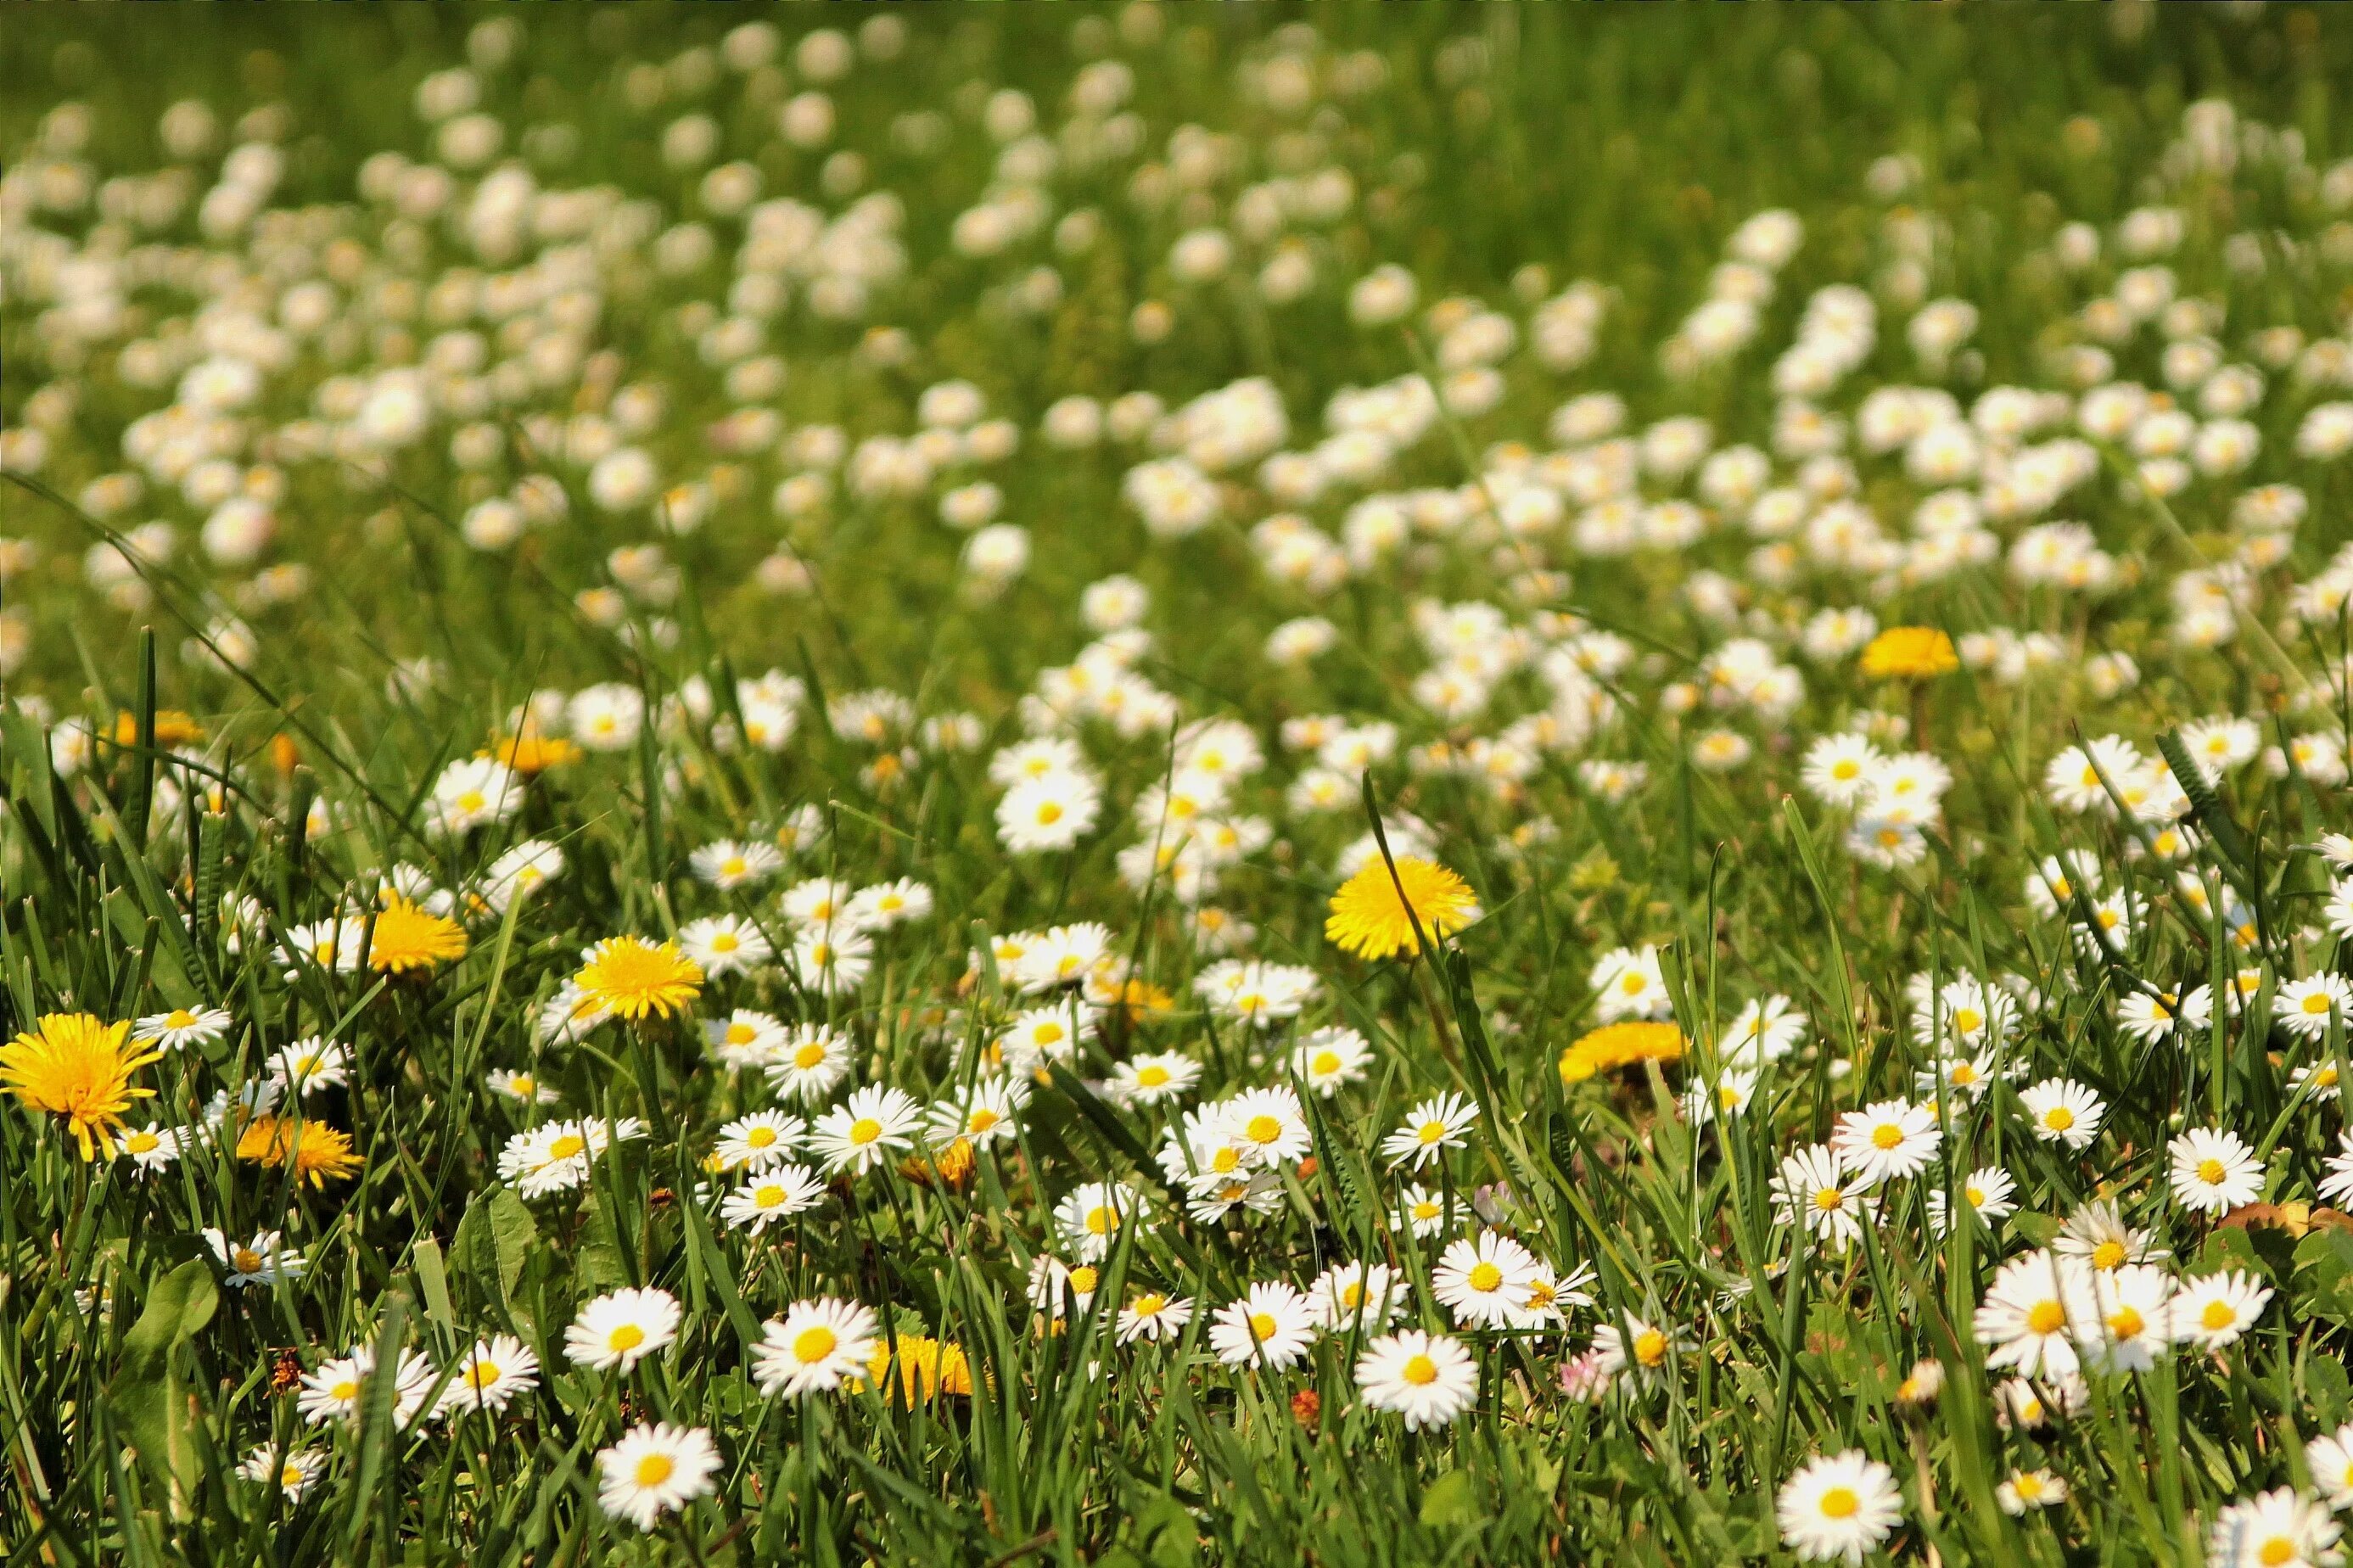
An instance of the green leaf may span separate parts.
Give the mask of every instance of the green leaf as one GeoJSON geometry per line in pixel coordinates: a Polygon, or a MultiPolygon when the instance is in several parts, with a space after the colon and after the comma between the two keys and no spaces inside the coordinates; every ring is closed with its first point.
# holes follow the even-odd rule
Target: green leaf
{"type": "Polygon", "coordinates": [[[1440,1529],[1474,1525],[1483,1517],[1472,1472],[1458,1468],[1440,1475],[1424,1492],[1419,1510],[1419,1520],[1424,1526],[1440,1529]]]}
{"type": "Polygon", "coordinates": [[[2036,1247],[2048,1247],[2061,1229],[2063,1222],[2056,1217],[2031,1211],[2020,1211],[2011,1216],[2010,1225],[2036,1247]]]}
{"type": "Polygon", "coordinates": [[[2264,1277],[2268,1272],[2245,1229],[2234,1226],[2216,1230],[2200,1248],[2189,1272],[2201,1278],[2232,1269],[2241,1269],[2264,1277]]]}
{"type": "Polygon", "coordinates": [[[712,1281],[730,1321],[747,1351],[760,1342],[763,1334],[758,1322],[744,1302],[726,1253],[719,1245],[703,1213],[691,1203],[680,1205],[694,1244],[700,1265],[712,1281]]]}
{"type": "Polygon", "coordinates": [[[536,1224],[528,1207],[513,1191],[501,1184],[477,1195],[469,1205],[453,1240],[453,1260],[461,1272],[481,1283],[508,1319],[527,1330],[532,1326],[531,1314],[516,1289],[537,1237],[536,1224]]]}
{"type": "Polygon", "coordinates": [[[438,1326],[454,1332],[455,1321],[448,1291],[443,1252],[437,1239],[428,1237],[419,1238],[414,1247],[414,1265],[421,1293],[427,1304],[428,1315],[438,1326]]]}
{"type": "Polygon", "coordinates": [[[210,1321],[218,1305],[218,1290],[210,1264],[192,1258],[164,1275],[151,1291],[139,1319],[123,1340],[123,1361],[106,1398],[112,1415],[130,1435],[141,1463],[171,1499],[174,1515],[184,1517],[202,1470],[203,1429],[181,1377],[178,1351],[210,1321]]]}

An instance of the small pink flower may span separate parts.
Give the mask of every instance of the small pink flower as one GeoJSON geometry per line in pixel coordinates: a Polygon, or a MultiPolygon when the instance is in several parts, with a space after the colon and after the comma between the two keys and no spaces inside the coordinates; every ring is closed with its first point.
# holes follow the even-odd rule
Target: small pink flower
{"type": "Polygon", "coordinates": [[[1561,1388],[1570,1397],[1586,1403],[1598,1403],[1607,1394],[1611,1384],[1611,1375],[1603,1369],[1600,1352],[1595,1349],[1588,1350],[1561,1363],[1558,1375],[1561,1388]]]}

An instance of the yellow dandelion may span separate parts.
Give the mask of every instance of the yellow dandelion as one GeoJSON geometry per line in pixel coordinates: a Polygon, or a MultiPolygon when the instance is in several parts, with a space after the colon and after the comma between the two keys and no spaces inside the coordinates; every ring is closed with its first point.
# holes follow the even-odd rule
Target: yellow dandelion
{"type": "Polygon", "coordinates": [[[455,920],[433,914],[396,893],[376,915],[368,958],[369,966],[375,971],[398,974],[429,971],[442,963],[462,957],[470,946],[467,934],[455,920]]]}
{"type": "MultiPolygon", "coordinates": [[[[197,743],[206,740],[206,732],[186,712],[172,710],[158,710],[154,716],[153,741],[160,748],[197,743]]],[[[135,745],[138,740],[139,719],[129,711],[120,711],[114,728],[113,740],[119,745],[135,745]]]]}
{"type": "Polygon", "coordinates": [[[162,1053],[129,1042],[130,1023],[110,1025],[89,1014],[53,1014],[41,1016],[33,1031],[22,1033],[0,1051],[0,1083],[30,1109],[64,1117],[84,1161],[113,1152],[113,1139],[132,1100],[152,1097],[153,1090],[131,1086],[130,1076],[137,1068],[158,1059],[162,1053]]]}
{"type": "Polygon", "coordinates": [[[346,1180],[362,1166],[348,1133],[316,1121],[269,1115],[255,1118],[242,1130],[235,1150],[237,1158],[272,1169],[290,1164],[297,1179],[321,1188],[330,1180],[346,1180]]]}
{"type": "Polygon", "coordinates": [[[1325,937],[1345,951],[1374,961],[1417,949],[1415,921],[1427,938],[1442,937],[1476,921],[1481,912],[1475,897],[1463,879],[1451,869],[1424,859],[1409,857],[1396,859],[1394,877],[1388,863],[1378,858],[1369,860],[1331,898],[1325,937]]]}
{"type": "Polygon", "coordinates": [[[909,1180],[928,1187],[935,1182],[953,1188],[960,1188],[976,1168],[973,1144],[965,1138],[956,1138],[933,1160],[913,1154],[902,1162],[899,1171],[909,1180]]]}
{"type": "Polygon", "coordinates": [[[543,736],[534,730],[527,728],[515,736],[500,740],[494,750],[497,758],[519,773],[528,776],[573,763],[584,754],[577,745],[566,738],[543,736]]]}
{"type": "Polygon", "coordinates": [[[1124,1005],[1129,1021],[1136,1025],[1171,1016],[1175,1009],[1175,998],[1166,989],[1138,979],[1130,979],[1121,989],[1121,1000],[1124,1005]]]}
{"type": "MultiPolygon", "coordinates": [[[[969,1397],[973,1387],[969,1359],[960,1345],[922,1335],[901,1334],[897,1338],[899,1370],[897,1394],[904,1403],[929,1402],[941,1393],[969,1397]]],[[[879,1341],[870,1363],[871,1380],[883,1383],[892,1357],[888,1340],[879,1341]]]]}
{"type": "Polygon", "coordinates": [[[633,1021],[654,1016],[668,1017],[686,1011],[698,997],[703,978],[702,968],[681,952],[674,942],[653,943],[634,935],[605,939],[591,949],[584,966],[574,978],[585,1000],[596,1003],[610,1014],[633,1021]]]}
{"type": "Polygon", "coordinates": [[[1940,629],[1919,626],[1899,626],[1879,633],[1864,649],[1860,659],[1861,673],[1866,678],[1923,680],[1950,673],[1960,668],[1952,637],[1940,629]]]}
{"type": "Polygon", "coordinates": [[[1557,1068],[1564,1084],[1573,1084],[1602,1072],[1647,1061],[1675,1062],[1684,1055],[1686,1042],[1680,1029],[1672,1023],[1631,1021],[1609,1025],[1587,1033],[1562,1053],[1557,1068]]]}

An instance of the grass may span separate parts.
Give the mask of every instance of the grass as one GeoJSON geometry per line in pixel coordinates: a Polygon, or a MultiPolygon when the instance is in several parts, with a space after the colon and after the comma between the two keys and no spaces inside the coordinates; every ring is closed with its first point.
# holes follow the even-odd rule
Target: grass
{"type": "MultiPolygon", "coordinates": [[[[2326,584],[2349,495],[2339,462],[2298,441],[2338,392],[2304,346],[2341,330],[2345,206],[2327,171],[2353,147],[2330,90],[2353,41],[2325,10],[931,10],[845,33],[851,67],[827,82],[803,40],[860,16],[766,16],[775,58],[733,62],[746,12],[30,14],[0,34],[0,1038],[87,1012],[112,1024],[206,1006],[231,1019],[135,1073],[129,1124],[184,1130],[176,1161],[84,1161],[56,1117],[0,1105],[0,1533],[12,1562],[1787,1563],[1782,1489],[1809,1459],[1853,1450],[1884,1467],[1902,1511],[1874,1552],[1905,1563],[2171,1565],[2241,1560],[2212,1532],[2243,1499],[2342,1491],[2306,1445],[2352,1420],[2353,1225],[2322,1193],[2340,1129],[2341,1018],[2301,1033],[2274,1001],[2341,972],[2339,870],[2313,847],[2344,830],[2347,633],[2299,584],[2326,584]],[[2154,320],[2110,344],[2111,374],[2161,387],[2170,342],[2260,367],[2259,456],[2147,488],[2130,431],[2046,508],[1985,522],[1996,557],[1912,582],[1852,561],[1762,562],[1739,505],[1693,542],[1620,554],[1577,543],[1578,511],[1511,538],[1514,454],[1575,445],[1550,420],[1581,394],[1622,395],[1638,433],[1694,414],[1771,457],[1769,484],[1798,484],[1771,376],[1810,299],[1852,283],[1876,301],[1877,330],[1818,399],[1859,433],[1873,390],[2083,387],[2058,352],[2092,342],[2137,207],[2179,215],[2168,275],[2212,323],[2154,320]],[[1363,480],[1285,503],[1255,457],[1223,474],[1220,515],[1187,537],[1156,537],[1122,490],[1144,442],[1061,449],[1043,434],[1058,397],[1151,393],[1171,407],[1265,377],[1288,414],[1287,452],[1335,426],[1333,395],[1458,365],[1452,296],[1509,318],[1494,397],[1440,413],[1363,480]],[[1027,994],[993,942],[1098,921],[1109,961],[1078,1047],[953,1180],[919,1155],[827,1177],[822,1201],[748,1233],[722,1207],[721,1126],[765,1107],[815,1119],[855,1087],[889,1085],[928,1105],[970,1092],[1027,994]],[[2052,1419],[2027,1420],[1978,1307],[2004,1265],[2106,1201],[2181,1289],[2236,1269],[2272,1292],[2244,1337],[2170,1347],[2144,1370],[2084,1328],[2085,1376],[2040,1384],[2052,1419]],[[466,64],[543,191],[607,191],[652,221],[607,232],[565,286],[596,307],[512,331],[459,297],[553,247],[478,253],[412,183],[411,212],[358,193],[385,150],[429,165],[427,75],[466,64]],[[1221,1364],[1211,1320],[1254,1283],[1307,1285],[1332,1264],[1377,1260],[1406,1281],[1398,1326],[1453,1335],[1475,1353],[1475,1397],[1424,1430],[1368,1401],[1355,1372],[1381,1326],[1344,1324],[1288,1369],[1221,1364]],[[742,160],[763,193],[841,211],[892,193],[904,267],[839,316],[796,273],[764,341],[781,386],[730,385],[709,329],[732,310],[739,218],[712,212],[702,170],[742,160]],[[1260,1184],[1262,1211],[1190,1218],[1156,1153],[1182,1114],[1244,1089],[1303,1085],[1292,1048],[1326,1026],[1370,1048],[1360,1081],[1301,1094],[1310,1152],[1260,1184]],[[1101,784],[1102,823],[1067,850],[1007,849],[990,761],[1033,729],[1034,702],[1082,655],[1143,718],[1059,724],[1101,784]],[[732,914],[777,952],[691,1006],[569,1035],[546,1016],[584,949],[614,935],[659,942],[732,914]],[[1844,1117],[1891,1098],[1926,1108],[1939,1147],[1840,1247],[1791,1226],[1774,1183],[1844,1117]],[[201,545],[221,498],[139,437],[205,340],[268,365],[248,405],[216,434],[229,484],[256,482],[277,520],[251,560],[201,545]],[[1356,866],[1428,855],[1461,872],[1485,911],[1422,959],[1363,962],[1324,939],[1329,900],[1356,866]],[[1018,431],[1018,453],[864,494],[783,434],[909,435],[928,388],[963,381],[1018,431]],[[515,735],[533,694],[596,689],[653,716],[522,784],[504,820],[446,831],[453,767],[515,735]],[[424,1358],[434,1399],[480,1340],[511,1334],[536,1355],[534,1385],[500,1411],[397,1420],[390,1377],[364,1379],[348,1415],[308,1422],[303,1375],[362,1345],[424,1358]],[[1800,775],[1822,737],[1930,752],[1953,775],[1891,863],[1800,775]],[[872,1307],[901,1365],[806,1398],[763,1392],[755,1350],[796,1302],[840,1296],[872,1307]],[[348,1132],[349,1173],[313,1184],[238,1152],[282,1048],[317,1036],[349,1051],[347,1080],[296,1099],[315,1127],[348,1132]],[[1773,268],[1753,342],[1695,373],[1661,347],[1705,297],[1737,226],[1787,208],[1804,243],[1773,268]],[[1438,1294],[1446,1245],[1493,1228],[1592,1300],[1531,1326],[1466,1328],[1438,1294]],[[333,446],[337,376],[546,363],[471,410],[449,393],[411,442],[333,446]],[[707,1428],[710,1491],[644,1531],[597,1503],[597,1455],[640,1421],[707,1428]],[[1242,852],[1123,861],[1175,844],[1135,803],[1199,762],[1198,721],[1237,721],[1267,755],[1210,814],[1242,852]],[[784,889],[913,879],[928,916],[873,932],[871,973],[828,991],[784,889]],[[1564,1082],[1559,1058],[1610,1016],[1593,966],[1613,950],[1651,948],[1678,1047],[1564,1082]],[[314,962],[291,928],[342,918],[375,941],[387,879],[458,921],[464,953],[413,972],[314,962]],[[739,1007],[849,1041],[848,1079],[816,1103],[729,1068],[705,1037],[739,1007]],[[1039,1305],[1033,1260],[1075,1261],[1054,1206],[1085,1183],[1124,1181],[1150,1205],[1102,1259],[1092,1304],[1039,1305]],[[1950,632],[1968,667],[1914,687],[1807,648],[1818,611],[1950,632]],[[565,1333],[586,1301],[657,1287],[682,1306],[677,1341],[632,1371],[570,1359],[565,1333]],[[1028,95],[1050,211],[999,254],[967,254],[959,215],[1023,182],[987,123],[1028,95]],[[500,1170],[509,1141],[561,1116],[644,1123],[584,1181],[528,1195],[500,1170]],[[207,235],[198,203],[241,117],[285,154],[266,218],[207,235]],[[1804,1027],[1738,1112],[1701,1116],[1744,1004],[1780,997],[1804,1027]],[[640,447],[709,515],[689,531],[596,499],[592,447],[640,447]],[[2199,1128],[2235,1133],[2258,1200],[2202,1214],[2180,1201],[2168,1146],[2199,1128]],[[1261,1026],[1195,984],[1231,952],[1313,973],[1297,1016],[1261,1026]],[[2027,581],[2005,564],[2021,532],[2076,519],[2113,566],[2106,592],[2027,581]],[[985,479],[1029,535],[1025,570],[976,574],[943,494],[985,479]],[[1131,72],[1136,145],[1091,160],[1070,99],[1091,59],[1131,72]],[[1450,715],[1416,682],[1445,656],[1426,605],[1486,605],[1467,650],[1485,699],[1450,715]],[[1379,1149],[1410,1108],[1440,1092],[1479,1115],[1458,1148],[1401,1173],[1379,1149]],[[1541,304],[1589,279],[1605,292],[1590,353],[1565,369],[1527,348],[1541,304]],[[1925,1089],[1973,1004],[2014,1014],[1981,1093],[1925,1089]],[[469,515],[529,474],[552,476],[565,519],[497,550],[469,515]],[[1355,564],[1322,589],[1283,579],[1261,521],[1299,511],[1355,564]],[[1394,752],[1332,768],[1333,802],[1293,785],[1316,769],[1297,722],[1395,727],[1394,752]],[[1343,169],[1346,199],[1253,237],[1250,187],[1343,169]],[[99,182],[195,169],[176,209],[146,226],[102,216],[99,182]],[[2035,1135],[2024,1096],[2063,1078],[2105,1110],[2081,1149],[2035,1135]],[[2249,972],[2246,1005],[2137,1035],[2129,1009],[2249,972]],[[2224,171],[2181,151],[2193,103],[2271,129],[2224,171]],[[1667,1333],[1662,1363],[1577,1394],[1598,1331],[1667,1333]],[[281,1235],[307,1267],[241,1286],[204,1233],[281,1235]],[[1082,616],[1082,591],[1128,574],[1149,595],[1139,647],[1082,616]],[[1117,1310],[1147,1288],[1192,1300],[1169,1343],[1118,1343],[1117,1310]],[[1350,286],[1393,261],[1419,286],[1400,323],[1351,321],[1350,286]],[[772,877],[725,889],[695,872],[718,839],[776,843],[772,877]],[[1114,1069],[1159,1051],[1203,1077],[1155,1106],[1120,1094],[1114,1069]],[[2235,716],[2278,765],[2244,758],[2210,781],[2182,747],[2235,716]],[[296,280],[337,279],[317,330],[267,341],[237,311],[278,321],[296,280]],[[1187,281],[1171,263],[1183,235],[1221,225],[1242,237],[1225,276],[1187,281]],[[1974,330],[1941,363],[1905,328],[1926,300],[1976,307],[1974,330]],[[2238,507],[2263,484],[2309,502],[2275,559],[2238,507]],[[931,1339],[968,1358],[968,1382],[928,1398],[892,1396],[931,1339]],[[2201,646],[2185,605],[2245,562],[2230,640],[2201,646]],[[1424,520],[1377,551],[1350,510],[1367,493],[1406,497],[1424,520]],[[2001,1167],[2017,1211],[1996,1225],[1930,1221],[2001,1167]],[[1751,637],[1800,683],[1788,700],[1737,697],[1751,637]],[[2073,803],[2045,767],[2067,747],[2122,735],[2073,803]],[[554,845],[563,869],[527,898],[501,892],[518,845],[554,845]],[[710,259],[667,268],[656,236],[698,218],[718,237],[710,259]],[[316,1472],[298,1495],[237,1472],[259,1447],[316,1472]],[[216,134],[173,157],[159,115],[209,105],[216,134]],[[2058,1504],[2012,1517],[1996,1489],[2047,1469],[2058,1504]],[[169,523],[176,542],[113,571],[92,552],[169,523]],[[795,144],[780,112],[823,90],[831,135],[795,144]],[[1314,277],[1294,299],[1259,274],[1295,237],[1314,277]],[[99,331],[66,310],[128,251],[99,331]],[[771,491],[796,470],[833,475],[818,504],[781,510],[771,491]],[[1329,623],[1315,658],[1271,657],[1284,622],[1329,623]],[[775,690],[794,732],[776,750],[745,743],[775,690]],[[716,150],[668,158],[670,128],[708,115],[716,150]],[[545,1108],[499,1092],[492,1072],[526,1070],[558,1099],[545,1108]],[[776,423],[745,451],[712,432],[744,409],[776,423]],[[1442,1211],[1435,1235],[1397,1217],[1409,1180],[1442,1211]],[[2076,854],[2079,887],[2030,890],[2047,856],[2076,854]],[[2049,639],[2021,673],[1972,640],[2049,639]],[[2101,257],[2061,261],[2062,225],[2091,225],[2101,257]],[[1099,237],[1057,238],[1068,215],[1096,214],[1099,237]]],[[[1855,496],[1892,540],[1940,488],[1852,440],[1855,496]]],[[[2321,1503],[2289,1561],[2332,1563],[2321,1503]]]]}

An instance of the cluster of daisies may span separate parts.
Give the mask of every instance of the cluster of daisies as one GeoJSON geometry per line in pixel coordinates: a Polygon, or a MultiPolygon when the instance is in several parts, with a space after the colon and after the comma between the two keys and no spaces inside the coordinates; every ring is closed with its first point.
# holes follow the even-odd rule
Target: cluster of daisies
{"type": "MultiPolygon", "coordinates": [[[[151,128],[58,101],[0,166],[0,318],[12,363],[0,466],[96,531],[1,539],[0,668],[55,780],[7,819],[12,865],[79,864],[95,835],[181,916],[169,964],[89,981],[8,947],[17,1030],[0,1064],[42,1175],[176,1228],[236,1295],[309,1334],[243,1474],[299,1504],[386,1403],[402,1431],[523,1425],[556,1374],[609,1382],[622,1413],[594,1458],[603,1510],[646,1531],[724,1490],[744,1412],[694,1407],[691,1300],[653,1283],[592,1295],[557,1344],[496,1332],[455,1357],[307,1327],[362,1223],[425,1231],[375,1181],[402,1158],[369,1122],[387,1100],[481,1100],[464,1199],[516,1205],[566,1240],[626,1177],[699,1226],[762,1311],[745,1368],[761,1396],[877,1409],[981,1400],[1003,1371],[839,1261],[875,1222],[970,1218],[1035,1335],[1085,1338],[1101,1378],[1149,1390],[1178,1376],[1293,1390],[1335,1365],[1384,1430],[1441,1431],[1481,1407],[1642,1426],[1683,1381],[1736,1360],[1759,1295],[1806,1279],[1880,1293],[1911,1422],[1973,1389],[1996,1426],[2006,1527],[2088,1540],[2100,1478],[2069,1442],[2133,1376],[2219,1399],[2277,1335],[2327,1331],[2238,1232],[2341,1230],[2353,1203],[2353,1131],[2343,1129],[2353,838],[2329,830],[2348,778],[2353,552],[2322,535],[2353,439],[2353,337],[2295,313],[2353,265],[2353,173],[2216,98],[2189,104],[2122,212],[2022,217],[2003,258],[2037,330],[1981,334],[1969,236],[1910,156],[1870,162],[1834,245],[1793,210],[1746,214],[1663,319],[1533,260],[1482,295],[1381,259],[1421,177],[1366,140],[1398,62],[1285,26],[1241,50],[1233,128],[1154,120],[1172,24],[1142,3],[1079,21],[1057,94],[996,86],[873,117],[927,41],[895,14],[794,31],[760,18],[616,78],[650,172],[589,174],[577,126],[534,118],[527,23],[492,17],[413,89],[411,133],[322,176],[290,107],[171,103],[151,128]],[[384,710],[471,713],[466,741],[391,791],[337,731],[237,709],[298,636],[332,626],[345,566],[403,541],[414,495],[449,496],[449,569],[505,596],[528,578],[606,660],[486,674],[421,637],[389,660],[384,710]],[[1774,992],[1743,911],[1637,860],[1774,841],[1839,940],[1774,992]],[[849,630],[819,659],[807,640],[901,550],[924,560],[892,611],[974,628],[990,660],[870,673],[849,630]],[[161,672],[222,712],[90,710],[85,628],[169,612],[190,625],[161,672]],[[1669,1269],[1626,1267],[1640,1183],[1685,1195],[1733,1173],[1759,1226],[1695,1214],[1669,1269]],[[1061,343],[1088,311],[1114,350],[1082,377],[950,358],[964,317],[1061,343]],[[1341,338],[1347,383],[1183,356],[1341,338]],[[1891,1258],[1969,1304],[1944,1361],[1887,1280],[1891,1258]],[[463,1070],[432,1078],[413,1042],[458,1018],[463,1070]],[[1532,1151],[1537,1110],[1578,1131],[1532,1151]],[[1703,900],[1724,961],[1693,952],[1703,900]],[[1639,372],[1602,351],[1647,332],[1639,372]]],[[[1801,1558],[1857,1562],[1935,1523],[1936,1461],[1876,1440],[1785,1465],[1754,1500],[1801,1558]]],[[[2286,1405],[2299,1459],[2209,1510],[2210,1562],[2335,1568],[2353,1437],[2286,1405]]],[[[1471,103],[1489,55],[1450,46],[1438,68],[1471,103]]],[[[106,919],[138,934],[111,870],[106,919]]]]}

